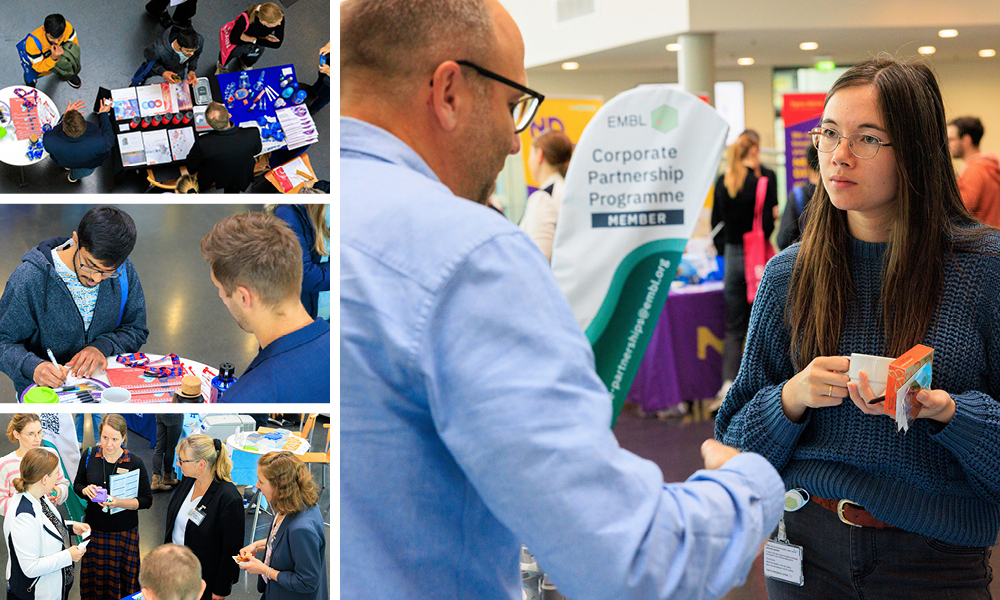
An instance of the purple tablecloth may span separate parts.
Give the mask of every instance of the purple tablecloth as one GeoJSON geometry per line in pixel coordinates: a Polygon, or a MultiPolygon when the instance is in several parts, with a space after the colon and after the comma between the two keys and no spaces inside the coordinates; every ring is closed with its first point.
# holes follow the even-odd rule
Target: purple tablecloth
{"type": "Polygon", "coordinates": [[[637,404],[645,412],[654,412],[676,406],[682,402],[713,397],[721,386],[722,356],[721,351],[725,328],[725,309],[722,282],[684,287],[670,292],[627,397],[625,401],[637,404]]]}

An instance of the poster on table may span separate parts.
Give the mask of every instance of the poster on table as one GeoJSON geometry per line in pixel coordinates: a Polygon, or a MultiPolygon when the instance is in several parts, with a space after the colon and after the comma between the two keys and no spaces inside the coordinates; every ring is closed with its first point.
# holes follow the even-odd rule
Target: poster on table
{"type": "Polygon", "coordinates": [[[791,199],[793,188],[808,181],[806,152],[812,141],[808,132],[819,125],[822,116],[825,94],[821,93],[790,93],[783,96],[782,118],[785,128],[785,153],[787,197],[791,199]]]}
{"type": "Polygon", "coordinates": [[[531,125],[521,133],[522,155],[524,162],[524,169],[528,195],[537,190],[540,183],[534,180],[528,166],[529,154],[528,149],[535,138],[548,131],[563,131],[575,145],[578,141],[584,129],[604,102],[598,98],[546,98],[539,107],[538,111],[531,125]]]}
{"type": "Polygon", "coordinates": [[[597,373],[608,387],[616,420],[656,324],[681,257],[716,176],[728,129],[726,121],[710,106],[696,96],[664,86],[643,86],[618,95],[598,111],[580,137],[570,165],[552,251],[552,271],[593,348],[597,373]]]}

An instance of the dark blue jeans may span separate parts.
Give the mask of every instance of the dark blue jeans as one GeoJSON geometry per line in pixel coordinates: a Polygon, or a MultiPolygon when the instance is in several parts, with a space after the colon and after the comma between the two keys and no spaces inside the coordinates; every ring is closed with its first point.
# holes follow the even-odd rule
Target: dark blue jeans
{"type": "Polygon", "coordinates": [[[835,513],[811,502],[795,513],[784,512],[789,543],[803,546],[803,574],[805,585],[801,587],[770,579],[766,580],[769,600],[794,599],[840,599],[881,600],[885,599],[916,600],[924,599],[957,600],[990,599],[989,585],[993,577],[989,563],[991,547],[971,548],[949,544],[918,534],[896,529],[879,530],[855,527],[842,523],[835,513]]]}
{"type": "Polygon", "coordinates": [[[751,306],[747,301],[747,285],[745,276],[744,249],[742,245],[726,244],[725,249],[724,294],[726,317],[723,358],[723,380],[734,380],[740,366],[750,318],[751,306]]]}

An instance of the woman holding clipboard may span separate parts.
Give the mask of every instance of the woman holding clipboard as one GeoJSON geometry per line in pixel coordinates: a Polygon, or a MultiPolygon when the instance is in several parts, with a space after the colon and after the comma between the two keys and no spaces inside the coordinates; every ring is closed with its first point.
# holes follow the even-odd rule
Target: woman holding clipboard
{"type": "Polygon", "coordinates": [[[140,562],[139,547],[138,510],[151,508],[152,494],[148,473],[141,459],[124,447],[127,439],[127,424],[121,415],[109,414],[101,421],[99,445],[84,452],[74,482],[74,489],[78,495],[89,500],[84,518],[92,529],[92,541],[82,562],[80,591],[82,600],[118,600],[139,590],[138,575],[140,562]],[[117,498],[109,492],[114,482],[112,477],[139,470],[136,498],[117,498]]]}

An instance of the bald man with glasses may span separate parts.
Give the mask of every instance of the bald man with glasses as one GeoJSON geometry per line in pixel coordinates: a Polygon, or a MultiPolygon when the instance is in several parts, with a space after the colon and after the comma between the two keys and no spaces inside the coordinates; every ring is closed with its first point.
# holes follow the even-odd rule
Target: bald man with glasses
{"type": "Polygon", "coordinates": [[[779,520],[785,491],[780,477],[764,458],[708,441],[701,447],[707,467],[682,484],[665,484],[658,466],[619,448],[610,429],[612,403],[594,369],[593,354],[541,252],[517,227],[484,205],[508,156],[521,150],[517,133],[528,127],[543,96],[527,87],[522,38],[511,16],[494,0],[349,0],[341,4],[341,391],[341,593],[344,598],[520,599],[519,548],[525,543],[561,591],[571,598],[716,598],[744,579],[760,545],[779,520]]]}
{"type": "Polygon", "coordinates": [[[145,302],[141,284],[129,256],[136,242],[136,228],[131,216],[116,207],[98,206],[87,211],[71,237],[54,237],[42,242],[21,257],[22,262],[10,276],[0,302],[0,370],[12,379],[18,396],[32,383],[48,387],[60,387],[69,373],[79,377],[89,377],[107,366],[107,355],[138,352],[147,339],[145,302]],[[56,364],[49,358],[49,350],[54,357],[56,364]]]}

